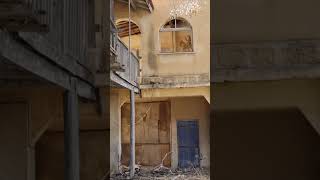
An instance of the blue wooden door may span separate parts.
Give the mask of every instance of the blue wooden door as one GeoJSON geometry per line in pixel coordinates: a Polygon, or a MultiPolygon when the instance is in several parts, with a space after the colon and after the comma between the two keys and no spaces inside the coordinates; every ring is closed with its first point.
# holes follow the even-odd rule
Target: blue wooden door
{"type": "Polygon", "coordinates": [[[199,160],[199,130],[197,121],[177,121],[177,125],[178,145],[178,164],[180,168],[184,168],[193,166],[197,167],[200,165],[199,160]]]}

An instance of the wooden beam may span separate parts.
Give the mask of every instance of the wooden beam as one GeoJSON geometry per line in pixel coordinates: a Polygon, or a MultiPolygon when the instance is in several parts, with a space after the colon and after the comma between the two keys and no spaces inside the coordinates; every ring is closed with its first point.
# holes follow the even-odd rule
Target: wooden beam
{"type": "Polygon", "coordinates": [[[154,6],[152,0],[145,0],[150,12],[153,12],[154,8],[154,6]]]}
{"type": "MultiPolygon", "coordinates": [[[[67,90],[71,89],[70,88],[70,78],[76,76],[69,72],[63,67],[50,61],[50,60],[42,55],[38,54],[31,50],[23,44],[17,41],[12,37],[10,33],[7,33],[0,31],[0,54],[8,61],[41,78],[45,80],[61,87],[67,90]]],[[[79,78],[78,77],[78,81],[77,85],[79,89],[79,96],[90,99],[95,99],[95,91],[93,86],[86,81],[79,78]]]]}
{"type": "MultiPolygon", "coordinates": [[[[154,8],[153,4],[151,0],[144,0],[140,1],[135,1],[134,4],[136,7],[137,8],[139,8],[149,11],[150,13],[153,12],[154,8]],[[138,2],[142,2],[144,4],[142,4],[138,2]]],[[[129,4],[128,3],[129,0],[118,0],[118,2],[129,4]]]]}
{"type": "Polygon", "coordinates": [[[131,1],[131,5],[134,10],[138,9],[137,8],[135,3],[134,0],[129,0],[127,1],[131,1]]]}
{"type": "Polygon", "coordinates": [[[47,39],[46,39],[42,36],[41,35],[40,37],[38,33],[28,33],[20,32],[19,35],[26,42],[32,47],[38,51],[43,55],[47,57],[50,62],[51,60],[53,64],[58,64],[61,68],[65,69],[75,76],[79,77],[84,80],[93,84],[94,80],[93,74],[77,62],[77,60],[71,57],[63,55],[60,52],[55,46],[51,46],[47,39]]]}
{"type": "Polygon", "coordinates": [[[42,57],[38,55],[26,48],[20,43],[14,40],[9,33],[0,32],[0,54],[12,63],[24,68],[26,70],[47,80],[48,81],[58,85],[66,89],[70,89],[70,85],[69,81],[70,77],[67,72],[63,71],[59,67],[52,64],[42,57]]]}
{"type": "Polygon", "coordinates": [[[4,28],[5,29],[10,32],[49,32],[49,27],[47,25],[43,24],[32,24],[34,23],[26,24],[13,23],[7,24],[3,23],[2,24],[0,20],[0,27],[4,28]]]}
{"type": "Polygon", "coordinates": [[[36,145],[36,144],[41,137],[47,130],[49,127],[49,119],[39,130],[36,134],[34,138],[32,138],[31,145],[33,147],[37,146],[36,145]]]}
{"type": "MultiPolygon", "coordinates": [[[[129,27],[127,26],[118,26],[120,27],[117,26],[119,31],[129,30],[129,27]]],[[[131,30],[135,29],[139,29],[140,28],[136,25],[132,25],[131,28],[131,30]]]]}
{"type": "Polygon", "coordinates": [[[101,87],[111,86],[112,84],[116,83],[118,86],[123,87],[128,89],[133,90],[136,92],[134,93],[139,93],[140,91],[138,86],[136,85],[134,85],[121,77],[114,72],[112,71],[111,70],[110,74],[103,73],[99,74],[97,74],[96,79],[96,86],[101,87]]]}
{"type": "Polygon", "coordinates": [[[129,1],[131,1],[131,6],[135,11],[137,8],[137,7],[134,1],[135,0],[118,0],[118,2],[120,2],[124,3],[129,4],[129,1]]]}
{"type": "MultiPolygon", "coordinates": [[[[129,35],[129,31],[122,31],[124,32],[120,32],[117,34],[121,37],[124,36],[128,36],[129,35]]],[[[131,35],[138,34],[142,33],[139,31],[141,30],[132,30],[131,33],[131,35]]]]}

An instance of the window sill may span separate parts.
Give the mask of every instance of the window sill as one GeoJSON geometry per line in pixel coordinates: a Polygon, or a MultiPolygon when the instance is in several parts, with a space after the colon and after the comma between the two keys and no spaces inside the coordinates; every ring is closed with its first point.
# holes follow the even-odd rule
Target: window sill
{"type": "Polygon", "coordinates": [[[158,55],[172,55],[176,54],[180,55],[187,54],[196,54],[196,52],[192,51],[194,52],[159,52],[158,55]]]}

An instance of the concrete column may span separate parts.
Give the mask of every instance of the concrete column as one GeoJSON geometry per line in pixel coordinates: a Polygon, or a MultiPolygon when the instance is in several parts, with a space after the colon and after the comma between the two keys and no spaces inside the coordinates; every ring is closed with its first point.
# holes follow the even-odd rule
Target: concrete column
{"type": "Polygon", "coordinates": [[[111,174],[117,173],[119,172],[119,168],[121,155],[121,106],[119,98],[120,98],[118,93],[114,92],[113,91],[110,95],[110,138],[109,136],[110,142],[110,170],[111,174]]]}
{"type": "Polygon", "coordinates": [[[134,176],[135,170],[135,95],[134,90],[131,90],[130,97],[130,131],[130,177],[132,178],[134,176]]]}
{"type": "Polygon", "coordinates": [[[66,91],[64,99],[65,101],[64,103],[65,107],[64,116],[65,114],[64,123],[64,128],[65,156],[65,179],[68,180],[80,180],[80,171],[79,148],[79,111],[78,100],[77,89],[76,87],[77,81],[75,78],[71,78],[71,90],[66,91]]]}

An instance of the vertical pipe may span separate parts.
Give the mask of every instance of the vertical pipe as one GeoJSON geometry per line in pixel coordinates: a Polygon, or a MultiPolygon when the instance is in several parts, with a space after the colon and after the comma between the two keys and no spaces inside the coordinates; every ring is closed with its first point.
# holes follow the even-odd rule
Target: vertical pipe
{"type": "MultiPolygon", "coordinates": [[[[133,178],[135,173],[135,107],[134,90],[130,90],[130,111],[131,109],[130,118],[130,177],[133,178]]],[[[132,68],[131,55],[131,0],[127,0],[129,1],[129,24],[129,45],[128,49],[129,55],[129,79],[132,80],[131,73],[132,68]]]]}
{"type": "Polygon", "coordinates": [[[132,81],[132,71],[131,73],[133,66],[132,68],[131,55],[131,0],[127,0],[129,1],[129,41],[128,39],[129,45],[128,44],[129,48],[128,46],[129,58],[129,71],[128,76],[129,74],[129,80],[132,81]]]}
{"type": "Polygon", "coordinates": [[[64,135],[65,153],[64,151],[65,157],[65,179],[68,180],[80,180],[80,171],[79,148],[79,117],[78,100],[76,84],[76,80],[75,78],[71,78],[71,89],[66,92],[64,97],[65,102],[64,121],[64,135]]]}
{"type": "Polygon", "coordinates": [[[130,118],[130,177],[132,178],[134,177],[135,169],[135,96],[134,90],[130,90],[130,111],[131,109],[130,118]]]}

